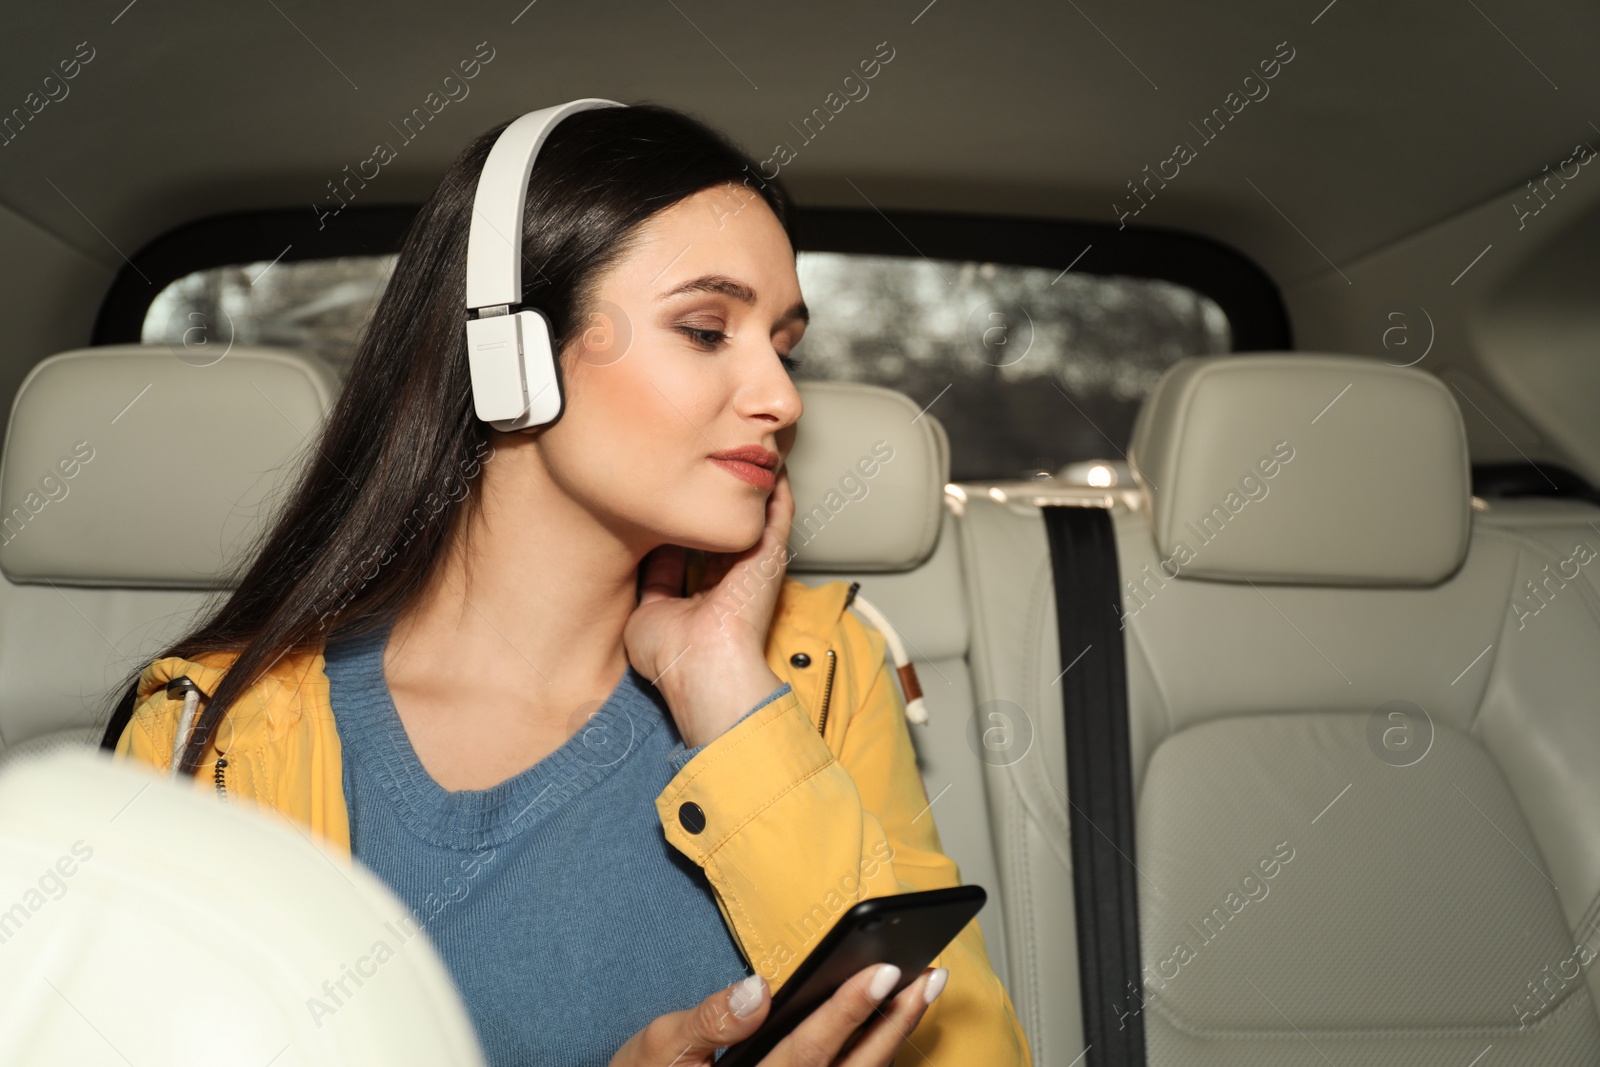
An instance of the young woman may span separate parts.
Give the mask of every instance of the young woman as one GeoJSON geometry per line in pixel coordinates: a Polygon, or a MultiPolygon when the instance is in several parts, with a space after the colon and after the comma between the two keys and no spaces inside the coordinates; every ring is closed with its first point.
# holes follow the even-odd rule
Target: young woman
{"type": "MultiPolygon", "coordinates": [[[[277,812],[371,868],[408,904],[452,971],[491,1064],[710,1065],[716,1051],[753,1032],[819,932],[856,899],[958,884],[956,865],[941,853],[881,635],[846,610],[853,590],[840,581],[812,588],[783,574],[794,504],[783,465],[802,412],[790,355],[806,328],[785,193],[718,134],[674,110],[644,105],[579,111],[554,127],[532,171],[522,231],[524,304],[546,314],[558,343],[564,409],[553,424],[507,434],[475,419],[464,331],[466,245],[476,180],[502,124],[479,137],[455,160],[414,224],[301,481],[227,601],[137,676],[118,754],[195,776],[200,787],[277,812]]],[[[974,921],[915,982],[886,1004],[893,967],[863,970],[764,1062],[778,1065],[1030,1064],[1027,1045],[974,921]],[[846,1037],[869,1018],[868,1036],[841,1053],[846,1037]]],[[[310,1011],[339,991],[308,991],[310,1011]]]]}

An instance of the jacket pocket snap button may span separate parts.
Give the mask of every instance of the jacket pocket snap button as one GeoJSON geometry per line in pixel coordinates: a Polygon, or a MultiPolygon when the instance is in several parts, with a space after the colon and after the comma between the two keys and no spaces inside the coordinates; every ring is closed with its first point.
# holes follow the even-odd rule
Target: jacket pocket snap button
{"type": "Polygon", "coordinates": [[[706,826],[705,814],[699,805],[693,802],[686,802],[680,806],[678,815],[680,823],[686,831],[692,834],[700,834],[706,826]]]}
{"type": "Polygon", "coordinates": [[[798,652],[790,657],[790,661],[791,665],[797,668],[804,668],[809,666],[811,661],[809,655],[803,652],[798,652]]]}

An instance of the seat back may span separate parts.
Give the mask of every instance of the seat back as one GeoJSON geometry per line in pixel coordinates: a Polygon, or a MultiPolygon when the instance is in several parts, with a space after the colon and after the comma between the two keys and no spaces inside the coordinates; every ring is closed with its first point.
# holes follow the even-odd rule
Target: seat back
{"type": "Polygon", "coordinates": [[[282,495],[340,387],[333,369],[312,355],[239,345],[204,366],[165,346],[125,345],[67,351],[40,362],[23,381],[14,400],[0,467],[0,686],[0,762],[63,744],[98,741],[115,686],[192,622],[211,596],[223,589],[282,495]]]}
{"type": "MultiPolygon", "coordinates": [[[[1065,774],[1065,748],[1056,617],[1050,556],[1037,504],[995,489],[989,495],[963,495],[957,502],[955,527],[971,631],[968,657],[976,706],[982,709],[985,729],[994,731],[979,766],[986,798],[1004,911],[1010,994],[1037,1067],[1069,1067],[1085,1053],[1065,774]]],[[[1090,504],[1104,493],[1084,494],[1090,504]]]]}
{"type": "Polygon", "coordinates": [[[319,848],[288,822],[250,806],[225,806],[190,787],[89,750],[12,763],[0,771],[0,896],[9,908],[0,914],[0,1000],[8,1006],[1,1037],[7,1065],[156,1063],[176,1067],[224,1062],[303,1067],[410,1062],[482,1067],[484,1060],[465,1006],[428,936],[406,905],[368,870],[319,848]]]}
{"type": "Polygon", "coordinates": [[[1007,980],[1005,914],[978,751],[973,742],[975,701],[967,660],[969,634],[959,554],[944,494],[950,468],[948,440],[940,423],[902,394],[866,383],[802,382],[803,414],[787,464],[796,501],[790,571],[797,579],[815,584],[836,580],[860,581],[859,594],[882,613],[904,644],[923,690],[928,722],[909,727],[943,851],[956,861],[965,882],[984,886],[990,898],[978,919],[992,964],[1003,982],[1007,980]]]}
{"type": "MultiPolygon", "coordinates": [[[[1141,489],[1113,506],[1123,603],[1072,607],[1119,613],[1126,644],[1144,987],[1098,992],[1144,1022],[1150,1064],[1250,1064],[1297,1062],[1469,1063],[1492,1043],[1496,1063],[1591,1063],[1600,1049],[1593,970],[1600,885],[1600,723],[1600,601],[1595,580],[1600,511],[1583,505],[1472,507],[1460,415],[1445,388],[1426,375],[1361,359],[1284,354],[1185,362],[1167,374],[1141,415],[1129,457],[1141,489]]],[[[1060,704],[1049,684],[1059,664],[1044,531],[1028,506],[972,500],[960,526],[978,610],[974,646],[980,700],[1013,693],[1044,743],[991,778],[1001,853],[1026,875],[1006,892],[1012,926],[1055,930],[1031,971],[1014,970],[1013,990],[1040,1063],[1067,1064],[1082,1051],[1078,1008],[1060,704]]]]}

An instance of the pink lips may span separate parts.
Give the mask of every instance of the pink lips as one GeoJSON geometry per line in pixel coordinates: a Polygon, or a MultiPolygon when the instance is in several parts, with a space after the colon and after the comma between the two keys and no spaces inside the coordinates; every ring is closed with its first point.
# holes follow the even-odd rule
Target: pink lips
{"type": "Polygon", "coordinates": [[[776,482],[776,469],[781,459],[778,453],[760,446],[750,445],[715,453],[707,457],[715,464],[737,477],[762,489],[772,489],[776,482]]]}

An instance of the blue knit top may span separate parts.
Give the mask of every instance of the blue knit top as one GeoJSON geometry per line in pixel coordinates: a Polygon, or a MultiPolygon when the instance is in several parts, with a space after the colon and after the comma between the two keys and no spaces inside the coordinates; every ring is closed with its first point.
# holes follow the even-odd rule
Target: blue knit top
{"type": "MultiPolygon", "coordinates": [[[[374,933],[392,952],[425,929],[460,990],[488,1061],[493,1066],[602,1067],[627,1039],[660,1014],[687,1008],[751,972],[724,922],[702,870],[666,842],[654,800],[698,750],[685,747],[662,695],[630,664],[608,699],[577,733],[534,766],[486,790],[447,791],[429,776],[410,743],[384,678],[382,661],[393,619],[377,633],[328,642],[325,653],[331,701],[343,750],[343,774],[353,853],[407,904],[415,919],[392,922],[374,933]]],[[[745,715],[788,692],[787,682],[745,715]]]]}

